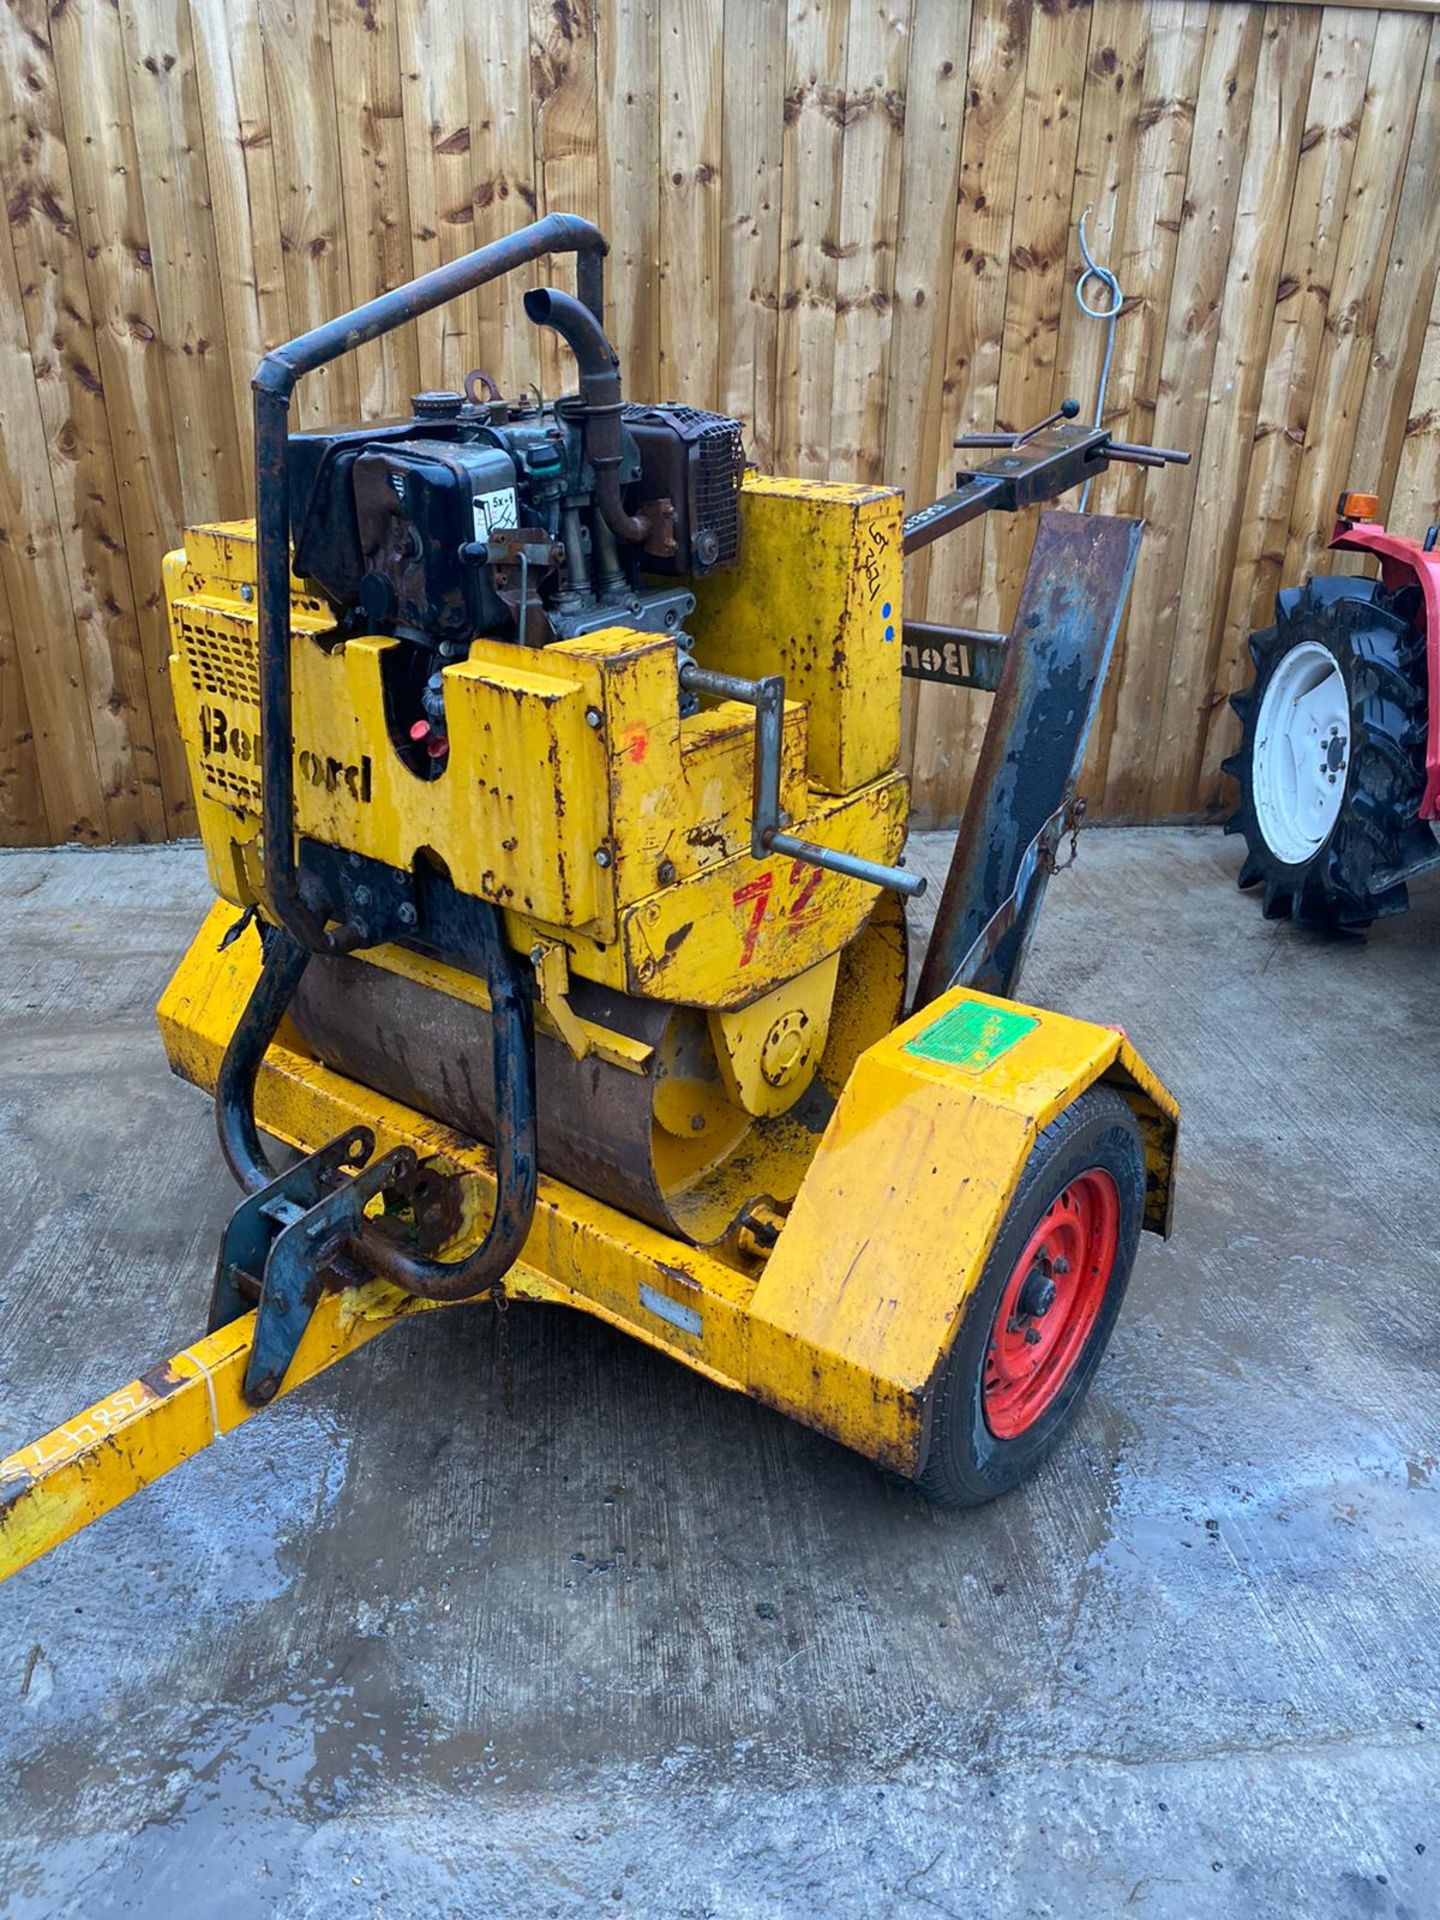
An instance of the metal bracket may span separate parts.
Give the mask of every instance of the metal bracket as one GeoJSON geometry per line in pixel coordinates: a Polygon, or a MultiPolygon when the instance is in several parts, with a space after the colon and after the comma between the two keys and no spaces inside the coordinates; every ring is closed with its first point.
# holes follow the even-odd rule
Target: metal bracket
{"type": "Polygon", "coordinates": [[[387,1187],[404,1187],[417,1173],[417,1158],[412,1148],[400,1146],[369,1164],[375,1140],[369,1128],[358,1126],[306,1158],[238,1205],[222,1237],[208,1327],[211,1333],[248,1312],[259,1294],[255,1336],[247,1364],[243,1388],[252,1405],[265,1405],[277,1392],[323,1291],[334,1260],[359,1236],[366,1204],[387,1187]]]}
{"type": "Polygon", "coordinates": [[[958,627],[907,619],[902,624],[902,678],[995,693],[998,687],[1009,636],[992,630],[958,627]]]}
{"type": "Polygon", "coordinates": [[[539,938],[530,950],[529,957],[534,971],[538,998],[571,1054],[577,1061],[587,1058],[594,1049],[591,1029],[575,1014],[569,999],[568,950],[561,941],[539,938]]]}
{"type": "Polygon", "coordinates": [[[1002,940],[1029,915],[1031,891],[1075,863],[1078,832],[1088,805],[1082,796],[1066,800],[1047,818],[1021,855],[1012,890],[986,923],[948,982],[949,987],[995,988],[996,982],[989,978],[1002,940]],[[1071,851],[1062,861],[1056,857],[1059,845],[1066,832],[1071,835],[1071,851]]]}
{"type": "Polygon", "coordinates": [[[327,1144],[238,1203],[222,1234],[206,1331],[211,1334],[250,1311],[256,1303],[270,1247],[283,1221],[311,1208],[345,1173],[345,1168],[360,1168],[368,1162],[374,1149],[374,1135],[368,1128],[358,1127],[327,1144]]]}
{"type": "Polygon", "coordinates": [[[1051,511],[1042,516],[955,852],[943,891],[914,1003],[919,1008],[959,981],[1005,998],[1013,993],[1049,875],[1044,849],[1053,852],[1076,784],[1136,563],[1142,525],[1128,518],[1051,511]]]}
{"type": "Polygon", "coordinates": [[[759,861],[777,853],[912,898],[921,896],[927,887],[925,877],[838,850],[823,847],[780,831],[789,822],[779,803],[785,693],[783,676],[773,675],[752,681],[702,668],[688,661],[680,669],[680,684],[684,691],[742,703],[755,708],[755,763],[751,855],[759,861]]]}

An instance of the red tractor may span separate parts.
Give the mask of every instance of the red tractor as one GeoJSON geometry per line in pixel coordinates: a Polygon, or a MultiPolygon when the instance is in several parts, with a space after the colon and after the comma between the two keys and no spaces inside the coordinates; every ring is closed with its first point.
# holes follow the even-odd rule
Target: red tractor
{"type": "Polygon", "coordinates": [[[1262,887],[1264,915],[1320,927],[1358,929],[1408,906],[1408,879],[1440,863],[1440,558],[1435,525],[1421,543],[1374,525],[1376,496],[1347,492],[1340,497],[1331,548],[1376,555],[1380,578],[1323,574],[1277,595],[1275,624],[1251,636],[1254,682],[1230,702],[1242,721],[1242,745],[1223,765],[1240,785],[1240,804],[1225,830],[1244,834],[1248,851],[1238,880],[1241,888],[1262,887]]]}

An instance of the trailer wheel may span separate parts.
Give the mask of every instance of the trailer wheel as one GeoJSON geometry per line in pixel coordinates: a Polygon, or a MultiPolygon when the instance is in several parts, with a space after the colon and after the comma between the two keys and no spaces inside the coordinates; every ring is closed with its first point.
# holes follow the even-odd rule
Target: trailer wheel
{"type": "Polygon", "coordinates": [[[1275,625],[1251,636],[1255,682],[1230,702],[1242,721],[1241,749],[1223,764],[1240,786],[1240,803],[1225,831],[1243,834],[1248,852],[1238,880],[1241,888],[1262,887],[1265,917],[1293,919],[1317,927],[1361,929],[1409,904],[1404,870],[1430,852],[1428,832],[1418,819],[1426,700],[1423,638],[1415,626],[1412,588],[1391,596],[1376,581],[1346,576],[1321,576],[1278,595],[1275,625]]]}
{"type": "Polygon", "coordinates": [[[1145,1189],[1144,1149],[1133,1111],[1122,1095],[1104,1086],[1093,1088],[1055,1118],[1037,1139],[938,1383],[933,1404],[929,1450],[917,1484],[937,1504],[956,1508],[978,1505],[1010,1490],[1040,1465],[1072,1421],[1106,1348],[1125,1294],[1141,1231],[1145,1189]]]}

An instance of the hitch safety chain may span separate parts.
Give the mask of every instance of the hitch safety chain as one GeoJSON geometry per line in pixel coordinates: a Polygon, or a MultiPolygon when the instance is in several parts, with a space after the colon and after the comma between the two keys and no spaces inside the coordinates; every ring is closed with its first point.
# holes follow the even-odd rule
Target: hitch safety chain
{"type": "Polygon", "coordinates": [[[1057,821],[1047,822],[1043,834],[1054,824],[1055,832],[1053,841],[1047,838],[1043,841],[1040,849],[1041,863],[1046,873],[1053,876],[1064,871],[1075,863],[1078,856],[1078,835],[1087,812],[1088,804],[1084,796],[1077,795],[1066,805],[1057,821]],[[1063,859],[1057,857],[1058,842],[1069,832],[1069,847],[1063,859]]]}

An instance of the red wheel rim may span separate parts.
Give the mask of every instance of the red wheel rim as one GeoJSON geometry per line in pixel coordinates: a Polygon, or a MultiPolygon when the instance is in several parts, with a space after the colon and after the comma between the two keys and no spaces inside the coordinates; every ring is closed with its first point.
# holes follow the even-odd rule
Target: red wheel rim
{"type": "Polygon", "coordinates": [[[1071,1181],[1057,1196],[1032,1233],[1004,1289],[992,1328],[985,1358],[981,1401],[988,1428],[999,1439],[1015,1439],[1033,1426],[1053,1404],[1073,1372],[1098,1319],[1113,1272],[1119,1237],[1119,1194],[1113,1178],[1100,1168],[1093,1168],[1071,1181]]]}

